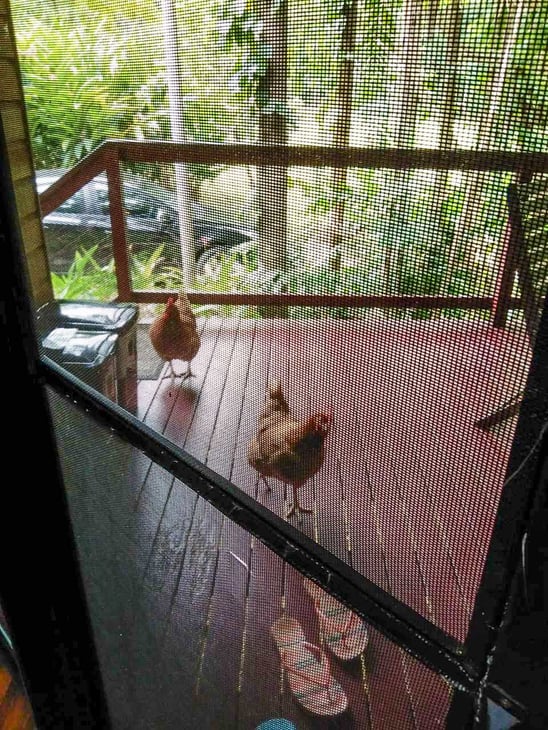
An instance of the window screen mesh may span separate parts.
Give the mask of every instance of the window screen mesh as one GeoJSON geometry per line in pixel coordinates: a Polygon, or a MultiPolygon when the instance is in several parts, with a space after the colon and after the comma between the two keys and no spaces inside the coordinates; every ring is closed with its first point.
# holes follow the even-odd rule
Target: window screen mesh
{"type": "MultiPolygon", "coordinates": [[[[104,172],[43,218],[56,298],[111,300],[128,268],[127,290],[140,303],[137,327],[138,416],[460,643],[466,640],[507,470],[534,337],[546,293],[546,6],[541,3],[451,0],[450,2],[306,0],[114,4],[79,1],[63,7],[13,0],[13,14],[40,191],[50,186],[45,170],[67,170],[110,137],[156,143],[156,159],[131,150],[120,153],[125,240],[118,249],[112,227],[114,193],[104,172]],[[386,153],[379,161],[344,168],[292,158],[285,167],[203,152],[184,165],[173,163],[160,142],[377,148],[386,153]],[[200,346],[191,363],[192,377],[179,379],[186,371],[185,357],[173,356],[177,379],[170,376],[165,346],[160,355],[152,345],[149,326],[165,310],[159,294],[187,288],[193,295],[200,346]],[[249,448],[262,423],[267,432],[258,452],[249,448]],[[476,152],[500,152],[483,169],[476,152]],[[266,395],[275,417],[261,421],[266,395]],[[518,205],[512,207],[509,186],[519,186],[518,205]],[[258,295],[292,295],[292,300],[257,299],[258,295]],[[518,165],[507,153],[525,153],[518,165]],[[457,164],[451,153],[468,152],[457,164]]],[[[144,713],[160,682],[168,696],[176,686],[155,672],[156,639],[146,633],[168,615],[184,627],[183,606],[188,592],[201,603],[199,620],[205,620],[223,584],[235,584],[240,617],[251,603],[240,582],[250,576],[250,539],[199,502],[192,502],[192,520],[204,520],[202,533],[193,533],[181,496],[187,494],[156,466],[137,473],[126,501],[128,550],[134,551],[136,584],[127,585],[145,599],[143,615],[123,616],[146,644],[139,646],[126,682],[137,681],[137,666],[153,678],[136,700],[144,713]],[[226,539],[246,542],[249,558],[219,549],[226,539]],[[154,584],[154,560],[161,563],[168,586],[154,584]],[[200,559],[217,566],[202,583],[200,559]],[[187,594],[177,593],[188,569],[187,594]],[[161,484],[152,501],[147,483],[161,484]]],[[[432,727],[419,719],[419,695],[411,688],[415,664],[379,637],[382,649],[353,670],[353,704],[362,719],[375,711],[374,682],[397,675],[404,692],[385,703],[388,719],[373,720],[372,727],[432,727]]],[[[221,621],[211,645],[182,627],[194,647],[192,676],[216,703],[224,641],[236,662],[251,651],[245,632],[223,636],[221,621]]],[[[292,571],[271,555],[257,575],[257,593],[279,609],[292,571]]],[[[250,710],[239,688],[233,702],[222,695],[234,721],[246,727],[250,710]]],[[[81,532],[82,545],[103,536],[114,541],[108,519],[81,532]]],[[[116,478],[124,471],[114,457],[140,460],[112,439],[116,478]]],[[[276,711],[296,712],[283,681],[276,711]]],[[[74,508],[75,525],[86,523],[86,503],[74,508]]],[[[126,554],[114,546],[107,559],[114,566],[126,554]]],[[[108,394],[104,378],[92,384],[108,394]]],[[[90,586],[98,563],[88,566],[90,586]]]]}
{"type": "Polygon", "coordinates": [[[301,506],[314,512],[290,517],[291,522],[367,577],[457,638],[463,641],[481,574],[504,475],[509,444],[473,426],[474,417],[490,410],[514,384],[506,372],[507,363],[522,354],[522,341],[492,333],[487,324],[460,323],[451,329],[438,321],[429,322],[308,320],[236,320],[217,317],[204,319],[201,331],[201,348],[192,365],[196,377],[189,386],[173,391],[169,379],[142,383],[144,420],[281,516],[285,516],[294,502],[292,489],[278,479],[267,477],[271,493],[247,461],[250,444],[258,429],[267,383],[279,378],[293,414],[304,422],[310,413],[334,413],[332,429],[325,442],[323,467],[296,492],[301,506]]]}
{"type": "MultiPolygon", "coordinates": [[[[321,719],[304,710],[290,689],[271,630],[284,615],[298,626],[297,636],[327,651],[331,689],[349,705],[339,727],[415,728],[443,726],[453,691],[446,683],[354,615],[344,643],[326,629],[336,604],[315,603],[299,573],[181,483],[54,393],[50,397],[76,540],[114,727],[151,728],[254,728],[269,718],[285,717],[299,728],[316,728],[321,719]],[[344,662],[329,649],[357,655],[344,662]]],[[[303,673],[297,692],[310,692],[305,647],[295,671],[303,673]]],[[[321,707],[325,697],[312,691],[307,699],[321,707]]],[[[284,657],[290,668],[294,666],[294,655],[284,657]]]]}

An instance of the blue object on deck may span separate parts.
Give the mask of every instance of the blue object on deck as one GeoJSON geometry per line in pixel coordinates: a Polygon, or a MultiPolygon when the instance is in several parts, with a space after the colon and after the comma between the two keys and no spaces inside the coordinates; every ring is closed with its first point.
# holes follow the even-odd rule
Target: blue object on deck
{"type": "Polygon", "coordinates": [[[498,705],[488,699],[487,705],[488,707],[488,717],[489,719],[488,730],[508,730],[514,727],[518,721],[515,717],[498,705]]]}
{"type": "Polygon", "coordinates": [[[297,730],[296,726],[288,720],[283,718],[275,718],[264,721],[255,729],[258,730],[297,730]]]}

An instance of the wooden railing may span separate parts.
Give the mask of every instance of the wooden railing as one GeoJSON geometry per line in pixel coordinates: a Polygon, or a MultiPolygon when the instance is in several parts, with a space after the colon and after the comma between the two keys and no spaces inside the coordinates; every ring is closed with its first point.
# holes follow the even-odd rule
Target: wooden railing
{"type": "MultiPolygon", "coordinates": [[[[527,180],[535,173],[548,172],[548,154],[457,150],[447,151],[428,149],[390,149],[237,145],[107,140],[40,195],[42,216],[49,214],[100,173],[107,172],[113,249],[119,301],[146,303],[165,301],[174,291],[134,291],[131,285],[120,164],[128,162],[153,163],[184,163],[343,168],[347,167],[404,170],[420,169],[498,172],[512,172],[520,180],[527,180]]],[[[245,294],[189,292],[189,298],[194,304],[270,305],[386,308],[455,309],[488,309],[492,311],[494,324],[503,327],[509,308],[520,307],[520,300],[511,298],[511,283],[514,261],[511,245],[512,237],[509,222],[506,227],[504,249],[494,296],[426,296],[402,295],[398,296],[372,295],[245,294]]]]}

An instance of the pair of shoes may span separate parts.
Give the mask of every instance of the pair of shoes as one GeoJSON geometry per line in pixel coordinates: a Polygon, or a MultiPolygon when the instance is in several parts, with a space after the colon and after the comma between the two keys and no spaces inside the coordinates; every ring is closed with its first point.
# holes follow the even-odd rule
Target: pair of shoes
{"type": "MultiPolygon", "coordinates": [[[[305,709],[316,715],[331,716],[338,715],[347,709],[348,701],[343,688],[331,673],[328,655],[323,649],[307,641],[301,626],[295,619],[283,615],[271,626],[271,632],[278,649],[282,666],[285,670],[290,688],[296,698],[305,709]]],[[[367,629],[359,617],[317,586],[311,581],[304,579],[305,588],[313,600],[319,623],[324,645],[338,658],[347,661],[355,658],[363,652],[367,644],[368,636],[367,629]]]]}

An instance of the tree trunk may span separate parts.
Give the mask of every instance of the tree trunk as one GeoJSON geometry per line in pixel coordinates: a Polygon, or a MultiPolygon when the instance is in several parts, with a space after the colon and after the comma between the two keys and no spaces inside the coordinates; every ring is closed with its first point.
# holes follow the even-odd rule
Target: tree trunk
{"type": "MultiPolygon", "coordinates": [[[[398,81],[393,105],[396,110],[394,121],[396,129],[396,148],[413,147],[415,140],[415,128],[420,99],[420,72],[421,66],[420,41],[422,6],[420,0],[404,0],[400,21],[398,48],[396,57],[398,81]]],[[[390,199],[387,231],[386,270],[390,272],[390,279],[385,282],[386,294],[401,294],[401,273],[404,254],[404,248],[398,240],[407,215],[406,196],[403,194],[408,173],[404,171],[395,171],[386,175],[386,183],[389,187],[390,199]]]]}
{"type": "MultiPolygon", "coordinates": [[[[358,5],[357,0],[344,0],[342,11],[344,22],[341,43],[341,61],[338,98],[339,102],[333,142],[335,147],[349,147],[350,138],[353,92],[354,68],[354,58],[358,5]]],[[[332,270],[340,270],[343,241],[343,232],[345,212],[345,201],[348,172],[347,168],[334,168],[333,173],[333,192],[335,201],[333,210],[331,246],[333,253],[330,263],[332,270]]]]}
{"type": "MultiPolygon", "coordinates": [[[[509,16],[502,42],[500,60],[495,69],[491,88],[489,104],[480,121],[476,149],[484,149],[488,147],[497,114],[500,108],[504,86],[524,10],[524,0],[518,0],[508,4],[509,16]]],[[[477,234],[481,236],[483,232],[481,228],[481,199],[483,174],[479,171],[468,174],[466,182],[467,186],[462,210],[456,225],[449,257],[446,279],[450,287],[457,263],[462,254],[467,255],[478,228],[477,234]]]]}
{"type": "MultiPolygon", "coordinates": [[[[463,15],[461,4],[461,0],[452,0],[448,9],[443,12],[442,23],[447,17],[447,46],[448,50],[443,81],[443,94],[441,110],[439,142],[439,148],[446,150],[454,148],[453,130],[458,82],[458,63],[461,39],[461,31],[463,15]]],[[[435,175],[434,190],[431,211],[432,226],[440,231],[439,235],[435,241],[435,246],[441,250],[441,224],[443,207],[446,196],[450,171],[440,171],[435,175]]],[[[449,293],[451,280],[445,275],[440,283],[439,293],[445,295],[449,293]]],[[[436,316],[441,316],[443,312],[439,311],[436,316]]]]}
{"type": "MultiPolygon", "coordinates": [[[[287,88],[287,35],[288,13],[287,0],[270,0],[264,16],[263,42],[271,50],[267,71],[262,81],[260,97],[266,100],[260,110],[260,139],[263,144],[287,144],[286,120],[287,88]]],[[[286,167],[260,166],[257,173],[257,184],[259,215],[258,232],[259,236],[258,255],[260,261],[267,270],[285,272],[287,268],[287,173],[286,167]]],[[[284,316],[284,308],[270,308],[263,313],[272,316],[284,316]]]]}
{"type": "Polygon", "coordinates": [[[461,37],[461,29],[463,14],[461,6],[461,0],[452,0],[448,9],[444,11],[444,18],[448,18],[448,31],[447,35],[448,51],[446,59],[444,81],[443,80],[444,92],[441,113],[439,145],[440,149],[451,149],[453,145],[453,129],[458,76],[458,61],[461,37]]]}
{"type": "MultiPolygon", "coordinates": [[[[174,142],[186,142],[186,137],[184,127],[181,85],[179,70],[180,66],[175,0],[162,0],[162,11],[166,65],[171,127],[171,137],[174,142]]],[[[182,164],[175,164],[175,172],[176,190],[178,205],[178,216],[183,286],[185,290],[190,288],[194,279],[195,269],[195,252],[193,232],[191,198],[186,166],[182,164]]]]}

